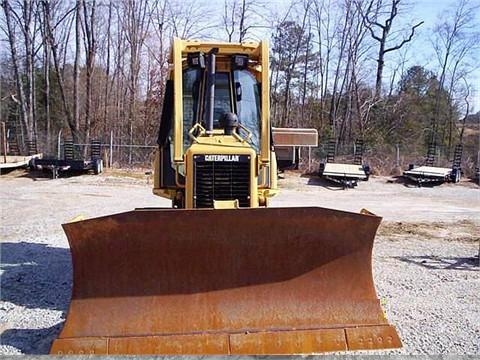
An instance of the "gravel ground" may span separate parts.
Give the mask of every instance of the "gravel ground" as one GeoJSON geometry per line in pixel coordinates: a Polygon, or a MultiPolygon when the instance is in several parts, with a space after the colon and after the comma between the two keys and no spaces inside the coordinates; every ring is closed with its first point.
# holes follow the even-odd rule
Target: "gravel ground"
{"type": "MultiPolygon", "coordinates": [[[[288,173],[279,183],[282,193],[272,201],[272,206],[318,206],[358,212],[363,207],[385,218],[376,237],[374,252],[374,274],[377,291],[389,319],[397,328],[404,345],[402,349],[378,353],[418,354],[480,354],[480,273],[478,263],[480,215],[480,186],[467,182],[431,187],[418,188],[399,183],[394,179],[378,177],[362,183],[354,190],[342,190],[314,178],[288,173]]],[[[67,240],[60,225],[79,215],[88,218],[130,210],[136,207],[168,207],[170,202],[152,195],[147,178],[141,175],[109,173],[99,176],[86,175],[54,180],[32,177],[20,170],[0,177],[1,241],[0,354],[47,354],[51,343],[61,329],[69,303],[71,287],[71,264],[67,240]]]]}

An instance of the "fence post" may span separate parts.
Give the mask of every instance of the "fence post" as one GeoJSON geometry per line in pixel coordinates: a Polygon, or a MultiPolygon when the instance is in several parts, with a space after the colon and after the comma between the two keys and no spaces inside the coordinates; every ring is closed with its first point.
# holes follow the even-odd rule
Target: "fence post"
{"type": "Polygon", "coordinates": [[[113,130],[111,130],[110,139],[110,151],[109,166],[111,169],[113,162],[113,130]]]}
{"type": "MultiPolygon", "coordinates": [[[[134,143],[133,142],[133,121],[130,125],[130,144],[134,143]]],[[[129,151],[129,165],[131,165],[132,161],[132,149],[130,146],[129,151]]]]}
{"type": "Polygon", "coordinates": [[[2,137],[3,147],[4,159],[4,163],[7,163],[7,139],[6,130],[6,126],[5,122],[2,122],[2,137]]]}
{"type": "Polygon", "coordinates": [[[396,166],[399,167],[400,165],[400,155],[399,144],[396,144],[396,166]]]}
{"type": "Polygon", "coordinates": [[[58,134],[57,143],[57,159],[60,159],[61,157],[61,149],[60,151],[61,145],[61,140],[62,130],[61,128],[58,134]]]}
{"type": "MultiPolygon", "coordinates": [[[[477,167],[480,168],[480,149],[477,153],[477,167]]],[[[479,176],[477,180],[478,182],[479,187],[480,185],[480,169],[479,172],[479,176]]],[[[479,244],[479,265],[480,263],[480,242],[479,244]]]]}
{"type": "Polygon", "coordinates": [[[308,171],[310,174],[311,168],[311,146],[309,146],[308,149],[308,171]]]}

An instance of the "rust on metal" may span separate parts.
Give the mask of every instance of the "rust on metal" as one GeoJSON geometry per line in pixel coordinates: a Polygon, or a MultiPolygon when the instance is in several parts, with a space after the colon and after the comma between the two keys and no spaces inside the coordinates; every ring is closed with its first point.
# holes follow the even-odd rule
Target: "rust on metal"
{"type": "Polygon", "coordinates": [[[86,351],[113,354],[289,354],[344,350],[393,348],[402,346],[398,335],[385,318],[374,289],[371,261],[374,236],[382,218],[371,215],[351,213],[321,208],[270,208],[265,209],[211,210],[178,210],[144,209],[63,225],[71,247],[73,266],[73,284],[72,299],[64,327],[51,349],[52,354],[86,351]]]}
{"type": "Polygon", "coordinates": [[[346,333],[349,349],[353,350],[374,349],[381,349],[395,347],[400,342],[396,331],[394,327],[389,325],[387,326],[376,326],[353,328],[347,328],[346,333]]]}
{"type": "Polygon", "coordinates": [[[62,339],[61,341],[57,340],[53,343],[51,350],[51,354],[62,355],[84,355],[108,354],[108,339],[95,338],[91,339],[87,338],[75,338],[73,339],[62,339]]]}
{"type": "Polygon", "coordinates": [[[196,335],[179,335],[157,336],[130,337],[120,338],[114,338],[110,340],[110,353],[115,354],[142,354],[146,355],[151,354],[203,354],[207,355],[224,354],[228,354],[228,334],[198,334],[196,335]]]}
{"type": "Polygon", "coordinates": [[[267,332],[235,334],[230,336],[231,340],[231,354],[298,354],[313,353],[321,351],[340,351],[347,350],[345,334],[343,329],[327,329],[287,331],[271,331],[267,332]]]}

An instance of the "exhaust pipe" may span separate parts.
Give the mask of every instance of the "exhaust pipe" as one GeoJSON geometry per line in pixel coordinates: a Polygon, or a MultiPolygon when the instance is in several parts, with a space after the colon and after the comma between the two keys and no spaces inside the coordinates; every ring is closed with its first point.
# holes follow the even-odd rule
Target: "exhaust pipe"
{"type": "Polygon", "coordinates": [[[214,135],[213,134],[214,106],[215,84],[216,57],[219,50],[218,48],[214,48],[206,55],[208,56],[207,81],[207,96],[206,100],[207,102],[206,106],[207,110],[207,116],[206,133],[210,136],[214,135]]]}

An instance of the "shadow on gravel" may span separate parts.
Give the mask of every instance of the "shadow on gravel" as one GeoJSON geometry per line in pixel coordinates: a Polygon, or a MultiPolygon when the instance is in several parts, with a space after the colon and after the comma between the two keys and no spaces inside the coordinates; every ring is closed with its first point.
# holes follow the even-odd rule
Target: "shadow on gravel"
{"type": "Polygon", "coordinates": [[[408,178],[401,175],[395,175],[397,176],[392,176],[390,180],[387,180],[387,183],[394,184],[400,184],[408,188],[419,188],[423,187],[428,188],[433,188],[441,185],[445,182],[441,181],[437,181],[425,182],[420,184],[408,178]]]}
{"type": "Polygon", "coordinates": [[[329,190],[336,191],[340,190],[342,191],[346,189],[342,184],[333,182],[320,177],[310,177],[307,183],[309,185],[317,186],[321,186],[329,190]]]}
{"type": "Polygon", "coordinates": [[[16,169],[6,170],[2,169],[1,175],[5,175],[8,174],[13,177],[18,178],[24,178],[29,179],[33,181],[37,181],[40,179],[47,180],[52,178],[51,172],[33,169],[23,168],[14,168],[16,169]]]}
{"type": "Polygon", "coordinates": [[[406,178],[401,175],[395,175],[397,176],[393,176],[389,179],[387,181],[388,184],[400,184],[406,187],[410,187],[408,188],[414,187],[414,188],[419,186],[414,182],[406,178]]]}
{"type": "Polygon", "coordinates": [[[400,184],[403,184],[404,187],[411,188],[434,188],[440,186],[444,183],[443,181],[431,182],[425,182],[421,183],[421,184],[409,179],[403,178],[403,180],[396,182],[400,184]]]}
{"type": "Polygon", "coordinates": [[[475,178],[471,177],[472,178],[469,178],[468,182],[472,184],[474,184],[480,186],[480,179],[475,178]]]}
{"type": "MultiPolygon", "coordinates": [[[[52,172],[50,169],[35,169],[26,171],[19,177],[30,179],[33,181],[46,180],[54,180],[52,172]]],[[[76,177],[84,175],[93,175],[93,172],[89,170],[70,170],[66,171],[61,171],[58,177],[61,178],[69,178],[76,177]]]]}
{"type": "Polygon", "coordinates": [[[40,179],[51,179],[52,177],[51,173],[46,171],[36,170],[28,170],[20,176],[20,177],[29,179],[35,181],[39,180],[40,179]]]}
{"type": "Polygon", "coordinates": [[[24,354],[32,354],[37,355],[48,354],[52,343],[60,332],[63,325],[63,324],[58,324],[49,328],[39,329],[10,329],[3,332],[1,336],[1,344],[11,346],[19,350],[24,354]]]}
{"type": "Polygon", "coordinates": [[[478,257],[474,256],[470,257],[447,257],[425,256],[401,256],[395,258],[401,261],[418,265],[424,267],[428,269],[437,270],[471,270],[478,271],[479,267],[479,261],[478,257]]]}
{"type": "Polygon", "coordinates": [[[1,300],[32,309],[45,309],[67,311],[71,293],[72,271],[71,258],[69,249],[52,247],[41,244],[24,242],[16,243],[5,242],[0,244],[0,268],[2,272],[0,283],[1,289],[1,300]]]}
{"type": "MultiPolygon", "coordinates": [[[[72,271],[70,249],[51,247],[41,244],[24,242],[18,243],[0,243],[0,268],[2,272],[0,281],[1,291],[1,300],[31,309],[42,309],[62,311],[64,318],[70,300],[72,271]]],[[[48,328],[38,329],[6,329],[1,335],[1,344],[15,347],[25,354],[48,354],[51,344],[62,328],[63,323],[48,328]]]]}

